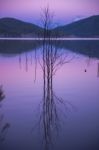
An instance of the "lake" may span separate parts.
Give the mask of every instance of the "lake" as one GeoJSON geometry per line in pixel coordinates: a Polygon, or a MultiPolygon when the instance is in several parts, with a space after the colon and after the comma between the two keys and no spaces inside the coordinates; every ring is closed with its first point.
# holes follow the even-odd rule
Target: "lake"
{"type": "Polygon", "coordinates": [[[1,40],[0,43],[0,97],[1,95],[0,104],[0,150],[67,150],[98,150],[99,148],[99,90],[99,41],[85,40],[52,41],[52,43],[44,42],[40,41],[8,40],[1,40]]]}

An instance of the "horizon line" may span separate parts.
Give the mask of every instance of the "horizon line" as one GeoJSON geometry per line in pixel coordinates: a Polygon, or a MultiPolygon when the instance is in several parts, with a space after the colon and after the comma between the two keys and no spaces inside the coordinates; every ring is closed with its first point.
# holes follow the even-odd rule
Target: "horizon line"
{"type": "Polygon", "coordinates": [[[28,40],[26,41],[31,40],[37,41],[35,40],[40,41],[46,40],[46,41],[50,40],[55,41],[53,40],[58,41],[64,40],[62,41],[69,40],[84,40],[85,41],[92,40],[90,41],[94,40],[92,41],[99,40],[99,38],[15,38],[11,37],[13,38],[0,38],[0,40],[28,40]]]}

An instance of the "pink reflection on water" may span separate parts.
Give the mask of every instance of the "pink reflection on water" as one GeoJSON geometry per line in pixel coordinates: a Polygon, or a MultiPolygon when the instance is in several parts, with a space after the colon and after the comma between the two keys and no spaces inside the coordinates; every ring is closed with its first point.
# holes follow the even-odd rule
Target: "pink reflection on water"
{"type": "MultiPolygon", "coordinates": [[[[35,78],[35,60],[33,56],[32,64],[30,60],[30,55],[27,55],[23,54],[23,55],[14,57],[0,57],[0,82],[3,86],[5,91],[6,97],[4,108],[5,113],[11,125],[11,129],[8,134],[8,139],[7,143],[12,145],[12,139],[16,144],[15,140],[19,145],[20,141],[24,143],[23,147],[27,147],[28,145],[32,148],[35,144],[34,140],[37,135],[34,134],[30,136],[28,133],[33,126],[33,124],[38,118],[35,112],[39,111],[38,106],[42,100],[43,84],[42,75],[42,71],[41,67],[39,63],[37,65],[37,73],[36,82],[34,82],[35,78]],[[26,136],[26,135],[28,135],[28,140],[26,136]]],[[[88,136],[90,133],[90,137],[96,137],[96,133],[97,131],[96,126],[98,126],[99,100],[98,102],[99,96],[99,78],[97,78],[97,72],[99,71],[97,65],[99,62],[98,60],[90,59],[83,56],[79,56],[75,58],[69,63],[65,64],[58,70],[53,78],[53,84],[56,95],[63,98],[64,101],[68,100],[71,103],[76,107],[76,110],[71,113],[65,112],[68,116],[69,119],[64,118],[65,125],[63,124],[62,132],[61,132],[64,136],[61,137],[62,141],[58,143],[62,144],[63,139],[67,139],[67,143],[75,139],[72,139],[75,135],[77,140],[80,138],[86,141],[88,136]],[[71,139],[68,138],[68,135],[70,135],[71,139]],[[86,68],[86,73],[85,71],[86,68]]]]}

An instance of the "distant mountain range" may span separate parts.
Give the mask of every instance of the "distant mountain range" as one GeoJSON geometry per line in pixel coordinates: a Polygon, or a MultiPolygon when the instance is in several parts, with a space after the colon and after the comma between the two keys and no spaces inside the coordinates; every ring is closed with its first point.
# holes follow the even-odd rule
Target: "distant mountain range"
{"type": "Polygon", "coordinates": [[[61,37],[99,37],[99,15],[95,16],[92,16],[88,18],[83,19],[72,23],[64,26],[58,27],[53,30],[55,34],[56,33],[59,33],[57,34],[61,37]]]}
{"type": "MultiPolygon", "coordinates": [[[[95,16],[93,16],[77,21],[67,25],[61,26],[58,27],[51,30],[52,34],[52,37],[99,37],[99,15],[95,16]]],[[[36,25],[29,23],[24,22],[16,19],[10,18],[3,18],[1,19],[0,20],[0,37],[43,37],[43,28],[40,27],[36,25]]]]}
{"type": "Polygon", "coordinates": [[[1,19],[0,20],[0,37],[39,37],[39,33],[41,35],[42,32],[43,34],[43,29],[40,27],[36,25],[29,23],[24,22],[16,19],[10,18],[3,18],[1,19]]]}

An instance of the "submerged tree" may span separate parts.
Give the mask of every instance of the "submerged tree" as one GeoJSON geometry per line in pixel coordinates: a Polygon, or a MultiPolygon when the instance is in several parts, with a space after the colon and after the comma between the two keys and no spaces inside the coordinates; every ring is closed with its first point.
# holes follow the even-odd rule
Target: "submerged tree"
{"type": "Polygon", "coordinates": [[[62,98],[57,97],[54,91],[53,86],[53,77],[56,73],[59,68],[66,63],[70,62],[71,59],[72,58],[68,59],[68,54],[65,53],[65,54],[61,51],[59,51],[57,47],[52,45],[58,41],[52,39],[51,36],[52,33],[51,32],[50,27],[52,26],[53,14],[50,13],[50,11],[49,7],[48,7],[43,10],[43,12],[42,19],[44,31],[43,38],[42,56],[42,60],[39,60],[39,65],[40,63],[43,73],[43,95],[41,111],[42,112],[40,117],[41,125],[43,130],[43,134],[44,144],[45,150],[49,150],[53,140],[53,133],[58,130],[58,125],[59,117],[58,113],[57,106],[61,104],[64,105],[67,110],[67,105],[71,105],[72,106],[68,101],[65,105],[65,103],[62,98]]]}

